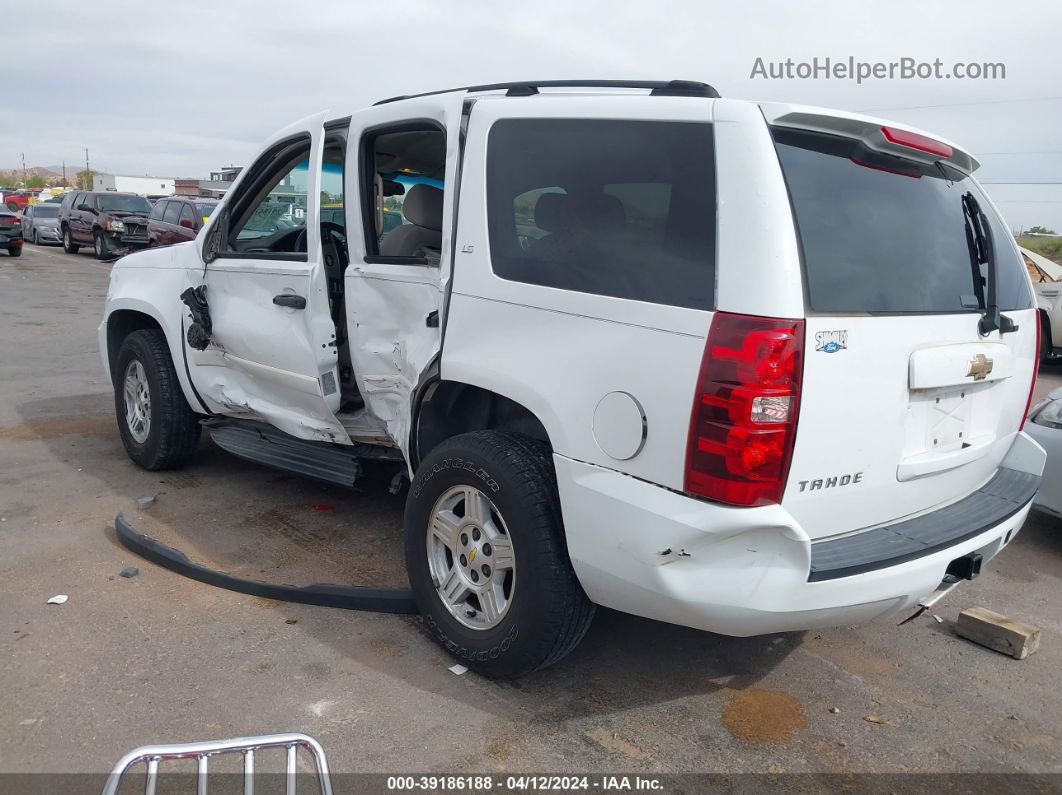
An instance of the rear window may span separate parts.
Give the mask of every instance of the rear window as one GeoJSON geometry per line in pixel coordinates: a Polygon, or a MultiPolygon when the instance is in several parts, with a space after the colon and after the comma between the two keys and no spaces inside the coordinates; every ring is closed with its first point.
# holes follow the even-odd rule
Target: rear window
{"type": "Polygon", "coordinates": [[[911,161],[870,151],[857,140],[836,136],[775,128],[773,133],[796,219],[803,256],[810,309],[827,312],[945,312],[974,311],[982,305],[976,280],[983,281],[985,273],[974,273],[966,237],[961,197],[971,191],[989,219],[997,261],[997,297],[1001,310],[1030,308],[1031,301],[1022,265],[1009,242],[1010,235],[979,188],[968,177],[946,165],[922,166],[911,161]]]}
{"type": "Polygon", "coordinates": [[[198,203],[195,205],[197,211],[204,220],[211,215],[217,205],[213,203],[198,203]]]}
{"type": "Polygon", "coordinates": [[[32,216],[38,218],[50,218],[57,217],[59,207],[55,204],[39,204],[34,206],[32,216]]]}
{"type": "Polygon", "coordinates": [[[487,173],[488,222],[492,264],[496,274],[506,279],[574,291],[698,309],[710,309],[714,303],[715,261],[715,175],[712,125],[706,123],[564,119],[513,119],[496,122],[488,138],[487,173]]]}

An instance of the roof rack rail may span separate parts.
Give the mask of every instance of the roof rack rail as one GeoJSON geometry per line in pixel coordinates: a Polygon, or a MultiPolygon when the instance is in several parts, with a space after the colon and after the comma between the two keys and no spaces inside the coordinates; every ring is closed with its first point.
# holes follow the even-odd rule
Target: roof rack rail
{"type": "Polygon", "coordinates": [[[648,89],[652,95],[663,96],[682,96],[716,98],[721,96],[716,89],[707,83],[683,80],[659,81],[615,80],[547,80],[543,81],[520,81],[460,87],[392,97],[377,101],[373,105],[381,105],[397,101],[460,91],[469,92],[497,91],[505,90],[507,96],[529,96],[538,94],[540,88],[617,88],[648,89]]]}

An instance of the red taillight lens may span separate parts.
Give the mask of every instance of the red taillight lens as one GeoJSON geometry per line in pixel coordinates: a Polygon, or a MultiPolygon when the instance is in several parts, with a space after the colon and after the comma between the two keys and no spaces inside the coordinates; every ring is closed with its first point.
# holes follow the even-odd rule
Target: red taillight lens
{"type": "Polygon", "coordinates": [[[785,487],[795,437],[802,364],[804,321],[718,313],[713,318],[701,367],[690,423],[685,474],[685,490],[692,494],[733,505],[754,506],[780,502],[785,487]]]}
{"type": "Polygon", "coordinates": [[[883,135],[890,143],[947,158],[953,154],[952,148],[946,144],[923,135],[891,127],[882,127],[881,130],[883,135]]]}
{"type": "Polygon", "coordinates": [[[1038,369],[1040,360],[1041,346],[1041,338],[1042,330],[1039,316],[1037,316],[1036,325],[1036,347],[1034,351],[1034,366],[1027,402],[1020,426],[1018,430],[1023,430],[1032,402],[1038,375],[1038,369]]]}
{"type": "Polygon", "coordinates": [[[9,216],[0,216],[0,224],[15,225],[19,225],[20,221],[17,217],[9,216]]]}

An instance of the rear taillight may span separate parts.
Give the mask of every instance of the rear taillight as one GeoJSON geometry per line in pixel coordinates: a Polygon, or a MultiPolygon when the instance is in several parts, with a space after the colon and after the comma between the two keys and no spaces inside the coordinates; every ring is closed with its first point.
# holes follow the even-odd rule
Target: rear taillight
{"type": "Polygon", "coordinates": [[[1036,347],[1034,351],[1034,364],[1031,382],[1025,410],[1022,419],[1019,430],[1023,430],[1025,424],[1030,410],[1038,374],[1038,368],[1040,360],[1041,346],[1041,335],[1042,333],[1040,320],[1037,316],[1036,327],[1036,347]]]}
{"type": "Polygon", "coordinates": [[[691,494],[734,505],[755,506],[780,502],[785,487],[795,438],[801,376],[804,332],[804,321],[718,313],[713,318],[700,371],[691,418],[686,459],[685,490],[691,494]]]}
{"type": "Polygon", "coordinates": [[[896,145],[936,155],[945,158],[952,157],[953,149],[948,145],[923,135],[891,127],[885,126],[880,129],[886,140],[896,145]]]}
{"type": "Polygon", "coordinates": [[[19,225],[20,221],[17,217],[11,216],[0,216],[0,224],[15,225],[19,225]]]}

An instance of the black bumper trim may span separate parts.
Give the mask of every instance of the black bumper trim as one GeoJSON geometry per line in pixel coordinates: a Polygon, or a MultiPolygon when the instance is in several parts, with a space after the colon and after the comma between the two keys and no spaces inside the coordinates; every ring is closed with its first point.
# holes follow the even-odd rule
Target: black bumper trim
{"type": "Polygon", "coordinates": [[[166,545],[135,530],[120,513],[115,520],[114,526],[119,540],[125,547],[149,561],[189,578],[211,585],[246,594],[282,601],[355,610],[403,614],[417,613],[417,609],[412,593],[405,589],[385,589],[360,586],[343,586],[331,584],[317,584],[302,586],[282,585],[241,578],[211,569],[193,562],[181,551],[166,545]]]}
{"type": "Polygon", "coordinates": [[[1040,480],[1038,476],[1002,467],[990,481],[964,499],[928,514],[839,538],[812,544],[809,583],[855,575],[895,565],[928,555],[983,533],[1014,515],[1027,505],[1036,493],[1040,480]]]}

